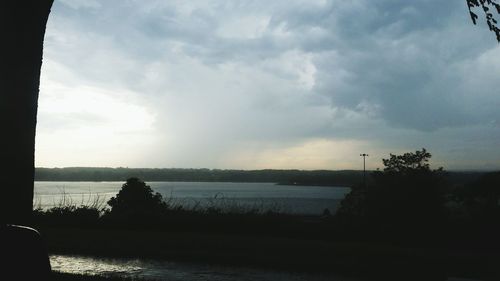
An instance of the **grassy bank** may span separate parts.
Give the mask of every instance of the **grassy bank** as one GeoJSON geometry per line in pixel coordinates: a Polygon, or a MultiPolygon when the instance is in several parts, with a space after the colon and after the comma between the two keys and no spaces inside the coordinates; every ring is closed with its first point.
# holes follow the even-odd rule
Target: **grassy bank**
{"type": "Polygon", "coordinates": [[[351,225],[347,228],[333,217],[295,216],[271,213],[236,212],[232,213],[221,213],[214,211],[173,210],[161,219],[139,221],[105,219],[101,216],[87,216],[88,209],[78,210],[70,208],[62,212],[42,213],[37,227],[45,237],[50,254],[70,254],[121,258],[125,257],[161,259],[183,262],[194,262],[241,266],[251,266],[289,271],[303,271],[333,273],[359,277],[364,280],[443,280],[444,276],[458,276],[485,279],[499,276],[495,265],[500,263],[496,248],[479,242],[491,241],[492,237],[485,238],[491,231],[461,224],[444,227],[450,232],[442,233],[438,229],[423,230],[421,234],[412,233],[411,237],[419,239],[410,241],[402,240],[400,235],[377,229],[376,225],[356,228],[351,225]],[[433,240],[423,238],[429,234],[433,240]]]}

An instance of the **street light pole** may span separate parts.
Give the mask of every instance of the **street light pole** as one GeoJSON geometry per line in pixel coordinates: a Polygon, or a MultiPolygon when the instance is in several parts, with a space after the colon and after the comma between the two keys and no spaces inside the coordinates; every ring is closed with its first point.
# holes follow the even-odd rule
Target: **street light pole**
{"type": "Polygon", "coordinates": [[[363,157],[363,186],[366,187],[366,157],[370,156],[369,155],[365,153],[359,155],[363,157]]]}

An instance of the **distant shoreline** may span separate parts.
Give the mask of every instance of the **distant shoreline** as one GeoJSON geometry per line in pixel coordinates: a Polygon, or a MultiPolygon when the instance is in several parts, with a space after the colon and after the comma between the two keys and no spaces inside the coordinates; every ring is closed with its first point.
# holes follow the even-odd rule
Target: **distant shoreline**
{"type": "MultiPolygon", "coordinates": [[[[254,183],[257,184],[261,183],[264,184],[273,184],[279,186],[302,186],[319,187],[342,188],[353,188],[345,184],[325,184],[305,183],[301,183],[271,182],[267,182],[255,181],[251,182],[247,181],[193,181],[187,180],[183,181],[167,180],[151,180],[147,183],[150,183],[173,182],[171,183],[179,182],[194,183],[192,182],[199,183],[230,183],[239,184],[237,183],[250,184],[254,183]]],[[[121,183],[126,180],[105,180],[101,181],[93,180],[35,180],[35,182],[69,182],[76,183],[80,182],[82,183],[86,182],[93,183],[101,183],[112,182],[121,183]]]]}
{"type": "Polygon", "coordinates": [[[350,188],[351,186],[346,185],[348,184],[340,184],[330,183],[326,184],[318,183],[296,183],[282,182],[280,183],[275,183],[276,185],[291,186],[309,186],[328,187],[343,188],[347,187],[350,188]]]}
{"type": "MultiPolygon", "coordinates": [[[[225,170],[217,169],[153,168],[106,168],[84,167],[69,167],[67,168],[35,168],[35,181],[42,182],[52,181],[57,182],[122,182],[131,177],[136,177],[146,182],[217,182],[240,183],[273,183],[280,185],[315,186],[340,187],[354,187],[359,186],[363,178],[363,171],[359,170],[277,170],[270,169],[256,170],[225,170]]],[[[454,185],[459,185],[474,181],[487,172],[473,171],[451,171],[447,172],[449,182],[454,185]]],[[[371,179],[368,175],[367,180],[369,185],[371,179]]],[[[369,175],[374,171],[366,171],[369,175]]]]}
{"type": "Polygon", "coordinates": [[[71,168],[35,168],[35,181],[40,181],[97,182],[124,181],[131,177],[136,177],[146,182],[221,182],[244,183],[273,183],[281,185],[324,186],[349,187],[359,184],[362,178],[362,171],[352,170],[342,170],[338,171],[326,170],[273,170],[269,169],[261,170],[229,170],[207,169],[179,169],[175,168],[161,169],[139,168],[103,168],[81,167],[75,167],[71,168]]]}

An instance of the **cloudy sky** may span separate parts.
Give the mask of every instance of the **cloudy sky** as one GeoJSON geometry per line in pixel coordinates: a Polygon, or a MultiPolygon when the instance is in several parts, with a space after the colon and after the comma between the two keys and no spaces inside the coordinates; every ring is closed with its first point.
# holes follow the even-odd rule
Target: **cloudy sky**
{"type": "Polygon", "coordinates": [[[42,71],[36,146],[36,165],[40,167],[90,166],[243,168],[362,169],[361,153],[369,153],[368,168],[380,167],[381,159],[389,154],[416,150],[425,147],[433,154],[433,164],[448,169],[500,169],[500,46],[484,24],[472,26],[464,0],[376,1],[369,0],[197,1],[128,1],[56,0],[47,27],[42,71]]]}

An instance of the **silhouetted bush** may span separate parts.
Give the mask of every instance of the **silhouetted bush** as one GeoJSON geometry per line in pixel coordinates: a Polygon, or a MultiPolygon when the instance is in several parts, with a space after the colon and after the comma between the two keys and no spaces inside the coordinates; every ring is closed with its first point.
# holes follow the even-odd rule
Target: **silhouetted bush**
{"type": "Polygon", "coordinates": [[[78,206],[69,205],[67,206],[60,206],[51,208],[47,210],[35,209],[33,213],[34,219],[38,224],[52,225],[67,226],[84,226],[95,225],[98,223],[99,219],[103,212],[103,210],[99,209],[94,206],[78,206]]]}
{"type": "Polygon", "coordinates": [[[131,219],[138,218],[142,219],[156,217],[163,215],[168,210],[168,206],[160,193],[154,193],[150,186],[146,185],[144,182],[137,178],[129,178],[115,197],[112,197],[107,203],[111,208],[107,214],[112,217],[117,217],[131,219]]]}
{"type": "Polygon", "coordinates": [[[368,224],[376,229],[384,229],[393,233],[422,231],[439,226],[445,215],[445,192],[447,185],[442,168],[434,170],[430,169],[428,162],[432,155],[423,149],[414,153],[406,153],[402,155],[396,155],[390,154],[390,158],[382,160],[385,167],[383,171],[372,172],[373,184],[366,186],[361,185],[354,189],[343,200],[337,213],[337,217],[355,223],[363,223],[368,224]]]}

